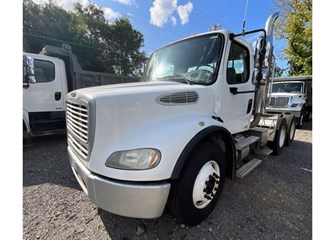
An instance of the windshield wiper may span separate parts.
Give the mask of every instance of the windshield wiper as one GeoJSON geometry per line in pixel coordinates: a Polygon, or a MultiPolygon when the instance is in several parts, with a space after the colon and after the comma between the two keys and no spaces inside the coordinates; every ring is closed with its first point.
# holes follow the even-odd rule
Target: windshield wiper
{"type": "Polygon", "coordinates": [[[186,78],[182,75],[170,75],[172,76],[167,76],[159,78],[156,79],[161,80],[170,80],[175,81],[182,80],[186,82],[187,84],[192,85],[193,85],[193,84],[190,80],[186,78]]]}

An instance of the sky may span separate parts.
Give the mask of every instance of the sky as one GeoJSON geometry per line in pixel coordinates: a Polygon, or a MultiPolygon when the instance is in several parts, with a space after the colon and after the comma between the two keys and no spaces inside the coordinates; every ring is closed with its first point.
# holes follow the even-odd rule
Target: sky
{"type": "MultiPolygon", "coordinates": [[[[120,17],[125,16],[129,18],[133,28],[141,32],[144,37],[144,46],[142,49],[148,57],[156,49],[173,41],[196,34],[208,31],[211,26],[221,24],[222,28],[226,28],[235,33],[241,32],[243,20],[246,12],[246,31],[260,28],[264,28],[266,20],[274,11],[273,1],[269,0],[212,0],[208,1],[202,0],[90,0],[104,10],[106,19],[111,22],[120,17]]],[[[84,5],[88,3],[88,0],[55,0],[56,3],[68,10],[73,10],[73,3],[78,1],[84,5]]],[[[285,46],[285,41],[279,41],[275,43],[275,55],[278,56],[285,46]]],[[[287,62],[278,60],[277,65],[282,68],[287,68],[287,62]]],[[[33,0],[38,4],[46,0],[33,0]]]]}

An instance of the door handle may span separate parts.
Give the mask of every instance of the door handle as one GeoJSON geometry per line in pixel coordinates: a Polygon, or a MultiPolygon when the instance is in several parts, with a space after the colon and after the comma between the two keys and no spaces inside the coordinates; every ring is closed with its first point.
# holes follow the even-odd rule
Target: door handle
{"type": "Polygon", "coordinates": [[[258,88],[254,89],[256,90],[244,91],[238,91],[238,88],[236,87],[230,87],[230,92],[234,95],[248,93],[254,93],[258,91],[258,88]]]}
{"type": "Polygon", "coordinates": [[[55,100],[58,101],[61,99],[61,92],[55,92],[55,100]]]}

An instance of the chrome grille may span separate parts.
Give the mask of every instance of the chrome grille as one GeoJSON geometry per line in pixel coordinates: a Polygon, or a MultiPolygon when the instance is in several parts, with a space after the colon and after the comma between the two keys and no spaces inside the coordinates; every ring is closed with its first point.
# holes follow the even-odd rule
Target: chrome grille
{"type": "Polygon", "coordinates": [[[89,123],[88,114],[88,110],[86,106],[71,102],[67,101],[67,111],[66,115],[67,123],[68,138],[68,142],[72,149],[82,158],[86,159],[88,155],[88,143],[89,135],[88,131],[89,123]]]}
{"type": "Polygon", "coordinates": [[[86,159],[88,155],[88,150],[84,145],[80,144],[81,143],[77,141],[70,135],[72,134],[68,134],[68,142],[72,149],[74,149],[82,158],[86,159]]]}
{"type": "Polygon", "coordinates": [[[288,105],[289,99],[288,97],[271,97],[270,103],[269,106],[274,107],[286,107],[288,105]]]}

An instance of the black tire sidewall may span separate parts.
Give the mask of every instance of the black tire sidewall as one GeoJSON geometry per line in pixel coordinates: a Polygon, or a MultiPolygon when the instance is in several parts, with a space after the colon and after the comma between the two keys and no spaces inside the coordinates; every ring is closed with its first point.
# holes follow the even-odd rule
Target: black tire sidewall
{"type": "Polygon", "coordinates": [[[177,220],[190,226],[197,225],[209,215],[215,206],[217,202],[222,191],[224,182],[225,174],[225,157],[223,152],[217,143],[209,142],[204,142],[194,151],[189,160],[182,173],[177,187],[175,207],[176,207],[175,212],[177,215],[177,220]],[[220,171],[220,182],[216,194],[212,200],[207,206],[202,209],[196,207],[193,202],[193,189],[196,178],[199,172],[204,165],[210,161],[215,161],[219,165],[220,171]]]}
{"type": "Polygon", "coordinates": [[[283,118],[280,122],[279,128],[276,131],[276,135],[274,141],[274,147],[273,151],[274,155],[279,155],[284,147],[285,146],[286,138],[287,135],[285,131],[285,140],[283,146],[280,146],[280,138],[281,130],[285,125],[287,128],[287,122],[285,118],[283,118]]]}
{"type": "Polygon", "coordinates": [[[285,144],[286,146],[290,146],[292,144],[295,134],[296,128],[294,131],[292,139],[290,137],[291,128],[294,127],[295,127],[296,123],[296,119],[294,115],[293,115],[288,122],[289,122],[289,126],[288,126],[286,139],[285,144]]]}
{"type": "Polygon", "coordinates": [[[297,123],[297,128],[299,128],[299,129],[303,127],[304,122],[305,114],[306,109],[303,107],[301,111],[301,113],[297,123]]]}

